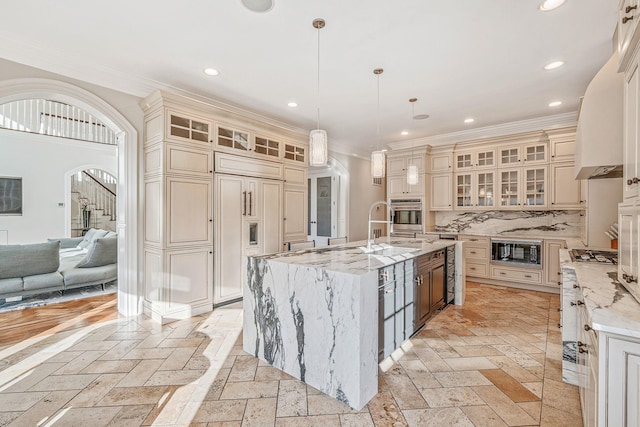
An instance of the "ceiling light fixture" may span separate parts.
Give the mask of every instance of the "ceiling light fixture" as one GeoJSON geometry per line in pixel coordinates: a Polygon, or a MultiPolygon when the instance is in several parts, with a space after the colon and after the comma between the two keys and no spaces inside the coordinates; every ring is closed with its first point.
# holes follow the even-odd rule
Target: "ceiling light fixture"
{"type": "Polygon", "coordinates": [[[539,6],[539,10],[544,11],[550,11],[555,9],[563,5],[566,1],[567,0],[544,0],[539,6]]]}
{"type": "Polygon", "coordinates": [[[384,152],[379,149],[379,138],[380,128],[379,124],[380,120],[380,84],[379,86],[380,76],[384,70],[381,68],[377,68],[372,71],[377,77],[377,125],[376,146],[377,150],[372,152],[371,157],[371,173],[373,178],[382,178],[385,176],[386,160],[384,152]]]}
{"type": "Polygon", "coordinates": [[[309,166],[326,166],[328,159],[328,141],[327,132],[320,129],[320,29],[324,28],[326,22],[322,19],[318,18],[312,21],[313,27],[317,29],[317,84],[317,129],[310,131],[309,150],[309,166]]]}
{"type": "Polygon", "coordinates": [[[220,74],[218,70],[213,68],[206,68],[203,70],[204,74],[211,76],[217,76],[220,74]]]}
{"type": "Polygon", "coordinates": [[[552,101],[554,102],[548,103],[549,107],[556,107],[561,105],[562,103],[562,101],[552,101]]]}
{"type": "Polygon", "coordinates": [[[554,61],[556,62],[552,62],[544,66],[544,69],[547,70],[551,70],[556,69],[563,66],[565,62],[561,61],[554,61]]]}
{"type": "Polygon", "coordinates": [[[299,105],[295,102],[290,102],[286,105],[288,105],[288,107],[292,107],[293,108],[298,106],[299,105]]]}
{"type": "Polygon", "coordinates": [[[248,9],[254,12],[267,12],[274,8],[275,0],[242,0],[242,4],[248,9]]]}
{"type": "MultiPolygon", "coordinates": [[[[406,179],[408,185],[416,185],[418,182],[418,169],[416,164],[410,164],[407,168],[407,174],[406,179]]],[[[412,112],[411,116],[413,117],[415,116],[414,111],[414,105],[418,98],[412,98],[408,100],[411,104],[412,112]]],[[[411,151],[411,157],[413,160],[413,140],[411,146],[412,150],[411,151]]]]}
{"type": "Polygon", "coordinates": [[[475,119],[473,118],[468,118],[464,120],[464,123],[469,124],[475,122],[475,119]]]}
{"type": "Polygon", "coordinates": [[[413,118],[415,120],[422,120],[426,119],[430,117],[428,114],[417,114],[419,115],[414,115],[413,118]]]}
{"type": "Polygon", "coordinates": [[[401,134],[403,136],[405,136],[409,134],[409,132],[407,131],[402,131],[401,134]]]}

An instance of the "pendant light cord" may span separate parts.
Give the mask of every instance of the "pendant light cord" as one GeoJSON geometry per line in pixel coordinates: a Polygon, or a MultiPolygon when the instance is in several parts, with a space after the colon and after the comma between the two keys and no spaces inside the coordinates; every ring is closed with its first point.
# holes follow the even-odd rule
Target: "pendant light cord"
{"type": "Polygon", "coordinates": [[[379,151],[379,132],[380,124],[379,126],[380,118],[380,95],[379,84],[380,74],[377,74],[377,130],[376,143],[377,141],[376,147],[376,151],[379,151]]]}
{"type": "Polygon", "coordinates": [[[320,26],[317,29],[317,129],[320,129],[319,123],[320,119],[320,26]]]}

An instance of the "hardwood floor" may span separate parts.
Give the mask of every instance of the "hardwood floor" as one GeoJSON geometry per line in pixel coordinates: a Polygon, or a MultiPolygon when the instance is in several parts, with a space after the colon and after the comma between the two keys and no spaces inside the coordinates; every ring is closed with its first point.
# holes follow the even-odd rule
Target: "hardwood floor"
{"type": "Polygon", "coordinates": [[[20,342],[26,339],[66,331],[117,318],[117,294],[110,294],[101,296],[72,301],[40,307],[18,310],[4,313],[0,313],[0,348],[20,342]]]}

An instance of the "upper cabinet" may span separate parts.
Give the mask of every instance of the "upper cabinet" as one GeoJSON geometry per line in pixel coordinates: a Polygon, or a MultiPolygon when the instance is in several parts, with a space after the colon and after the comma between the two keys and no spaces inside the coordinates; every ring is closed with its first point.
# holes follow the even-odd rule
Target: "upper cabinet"
{"type": "Polygon", "coordinates": [[[482,172],[458,173],[455,176],[455,209],[468,210],[477,208],[486,209],[495,207],[495,171],[484,171],[482,172]]]}
{"type": "Polygon", "coordinates": [[[455,160],[455,167],[456,171],[467,170],[474,168],[494,168],[496,165],[496,148],[485,148],[471,151],[464,151],[456,152],[454,156],[455,160]]]}
{"type": "Polygon", "coordinates": [[[213,125],[210,121],[185,113],[169,110],[167,112],[166,130],[167,140],[172,140],[178,142],[194,144],[202,146],[210,146],[213,139],[211,133],[213,125]]]}
{"type": "Polygon", "coordinates": [[[547,207],[547,166],[530,167],[498,170],[498,179],[499,199],[497,206],[503,209],[539,209],[547,207]]]}
{"type": "Polygon", "coordinates": [[[453,153],[452,149],[445,151],[440,151],[432,150],[430,157],[430,173],[450,172],[452,171],[453,159],[453,153]]]}
{"type": "Polygon", "coordinates": [[[425,172],[424,163],[424,154],[409,154],[399,157],[395,157],[389,156],[387,163],[387,175],[393,175],[406,174],[407,168],[411,165],[415,165],[417,168],[419,174],[425,172]]]}
{"type": "Polygon", "coordinates": [[[522,166],[530,164],[540,164],[548,162],[547,151],[548,153],[547,144],[545,143],[538,143],[536,144],[520,145],[501,148],[498,149],[498,166],[503,167],[507,167],[522,166]]]}
{"type": "Polygon", "coordinates": [[[408,197],[406,196],[419,197],[425,196],[425,156],[423,150],[407,150],[402,152],[388,153],[387,158],[387,198],[408,197]],[[407,181],[407,171],[410,166],[416,166],[418,175],[416,184],[409,184],[407,181]]]}
{"type": "Polygon", "coordinates": [[[624,0],[620,2],[618,22],[617,33],[617,48],[619,60],[619,71],[625,70],[630,62],[636,44],[637,44],[639,35],[637,31],[638,21],[640,18],[640,12],[638,9],[638,0],[624,0]]]}

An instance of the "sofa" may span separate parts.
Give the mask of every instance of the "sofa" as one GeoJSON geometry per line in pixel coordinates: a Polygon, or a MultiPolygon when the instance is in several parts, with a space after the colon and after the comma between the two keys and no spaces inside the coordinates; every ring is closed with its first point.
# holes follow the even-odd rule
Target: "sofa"
{"type": "Polygon", "coordinates": [[[0,298],[5,299],[9,297],[21,296],[65,290],[87,286],[108,283],[117,279],[117,234],[103,230],[91,229],[83,237],[51,239],[44,243],[17,245],[0,245],[0,298]]]}

